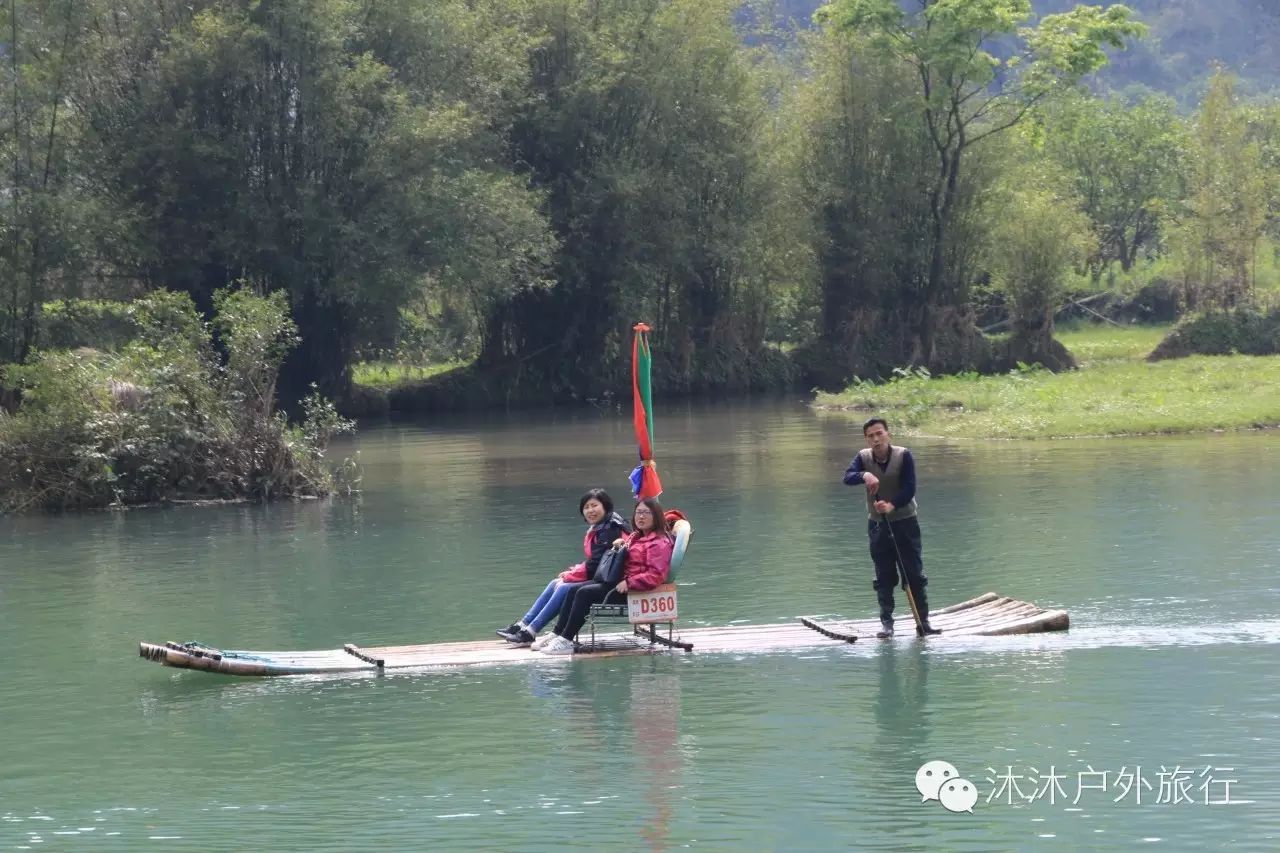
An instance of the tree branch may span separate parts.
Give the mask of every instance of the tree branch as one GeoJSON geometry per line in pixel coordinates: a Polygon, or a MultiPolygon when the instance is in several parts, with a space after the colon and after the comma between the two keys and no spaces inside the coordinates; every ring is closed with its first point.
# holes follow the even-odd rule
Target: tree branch
{"type": "Polygon", "coordinates": [[[971,138],[967,142],[967,147],[975,144],[985,138],[1008,129],[1020,122],[1025,115],[1044,97],[1039,95],[1024,104],[1014,117],[1003,123],[987,129],[971,138]]]}

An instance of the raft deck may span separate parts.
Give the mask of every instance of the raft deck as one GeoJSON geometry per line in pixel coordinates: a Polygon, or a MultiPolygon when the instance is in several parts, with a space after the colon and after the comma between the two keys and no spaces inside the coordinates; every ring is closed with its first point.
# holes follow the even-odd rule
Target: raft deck
{"type": "MultiPolygon", "coordinates": [[[[264,651],[222,650],[196,643],[139,643],[139,656],[167,666],[246,676],[267,676],[345,672],[376,672],[387,669],[434,668],[515,664],[561,660],[647,654],[670,651],[634,634],[610,634],[604,638],[601,650],[554,657],[497,640],[374,647],[361,647],[349,644],[339,649],[311,651],[264,651]]],[[[795,622],[688,629],[680,632],[680,637],[701,653],[769,652],[818,647],[875,635],[878,621],[850,621],[839,617],[813,616],[795,622]]],[[[1070,624],[1066,611],[1041,609],[1036,605],[991,593],[932,612],[930,623],[944,633],[927,641],[944,643],[948,636],[989,636],[1066,630],[1070,624]]],[[[899,637],[914,637],[909,618],[899,621],[899,637]]]]}
{"type": "MultiPolygon", "coordinates": [[[[1066,611],[1044,609],[1030,603],[988,592],[981,596],[930,612],[930,626],[943,632],[935,639],[944,639],[949,636],[998,636],[1063,631],[1069,629],[1069,617],[1066,611]]],[[[813,616],[800,618],[803,625],[833,639],[852,643],[859,637],[872,637],[880,628],[879,620],[847,620],[836,617],[813,616]]],[[[898,636],[915,636],[915,627],[909,611],[895,615],[895,628],[898,636]]]]}

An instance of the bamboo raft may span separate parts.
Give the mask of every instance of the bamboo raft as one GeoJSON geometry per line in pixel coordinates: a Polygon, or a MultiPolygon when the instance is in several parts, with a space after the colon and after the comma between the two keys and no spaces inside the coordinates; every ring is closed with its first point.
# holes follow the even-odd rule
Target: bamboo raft
{"type": "MultiPolygon", "coordinates": [[[[223,650],[197,643],[139,643],[140,657],[166,666],[245,676],[268,676],[352,672],[379,672],[386,669],[421,669],[513,664],[646,654],[668,649],[654,644],[644,634],[608,634],[597,650],[568,656],[549,656],[496,640],[374,647],[346,644],[341,649],[308,651],[265,651],[223,650]]],[[[705,653],[775,652],[829,645],[832,640],[846,643],[874,634],[879,622],[813,616],[794,622],[690,629],[681,632],[680,638],[705,653]]],[[[1045,610],[1033,604],[991,593],[932,612],[931,623],[944,632],[928,642],[944,642],[947,636],[990,636],[1067,630],[1069,617],[1063,610],[1045,610]]],[[[910,637],[909,621],[900,624],[899,637],[910,637]]]]}
{"type": "MultiPolygon", "coordinates": [[[[982,596],[932,611],[929,619],[931,626],[942,631],[942,636],[998,636],[1063,631],[1069,629],[1069,616],[1065,610],[1044,610],[1033,604],[987,592],[982,596]]],[[[864,620],[854,621],[814,616],[800,618],[803,625],[825,636],[846,642],[854,642],[861,636],[873,636],[880,628],[878,620],[864,620]]],[[[911,616],[895,618],[898,636],[915,634],[911,616]]]]}

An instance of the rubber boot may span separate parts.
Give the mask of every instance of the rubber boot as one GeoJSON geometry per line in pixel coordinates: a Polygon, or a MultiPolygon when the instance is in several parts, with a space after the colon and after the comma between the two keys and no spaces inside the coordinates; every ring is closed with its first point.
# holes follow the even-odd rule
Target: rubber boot
{"type": "Polygon", "coordinates": [[[883,639],[892,638],[894,634],[894,622],[893,613],[895,605],[893,587],[876,589],[880,612],[879,614],[882,630],[876,634],[877,638],[883,639]]]}
{"type": "Polygon", "coordinates": [[[929,611],[927,597],[922,587],[918,595],[914,595],[921,618],[921,625],[918,631],[918,636],[930,636],[942,634],[941,630],[932,627],[929,620],[929,611]]]}

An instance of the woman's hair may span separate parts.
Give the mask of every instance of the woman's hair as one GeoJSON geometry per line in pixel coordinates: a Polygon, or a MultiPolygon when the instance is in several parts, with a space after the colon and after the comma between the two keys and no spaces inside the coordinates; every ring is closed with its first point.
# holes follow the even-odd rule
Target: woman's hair
{"type": "MultiPolygon", "coordinates": [[[[659,502],[656,498],[646,498],[638,501],[637,508],[641,505],[648,507],[653,514],[654,526],[650,532],[654,532],[662,534],[670,534],[670,530],[665,516],[665,512],[659,502]]],[[[631,519],[631,524],[634,531],[640,530],[636,524],[634,509],[631,519]]]]}
{"type": "Polygon", "coordinates": [[[579,515],[582,516],[586,503],[590,500],[594,499],[599,501],[604,508],[606,520],[614,510],[614,505],[612,500],[605,490],[598,488],[594,488],[587,491],[581,498],[579,504],[579,515]]]}

